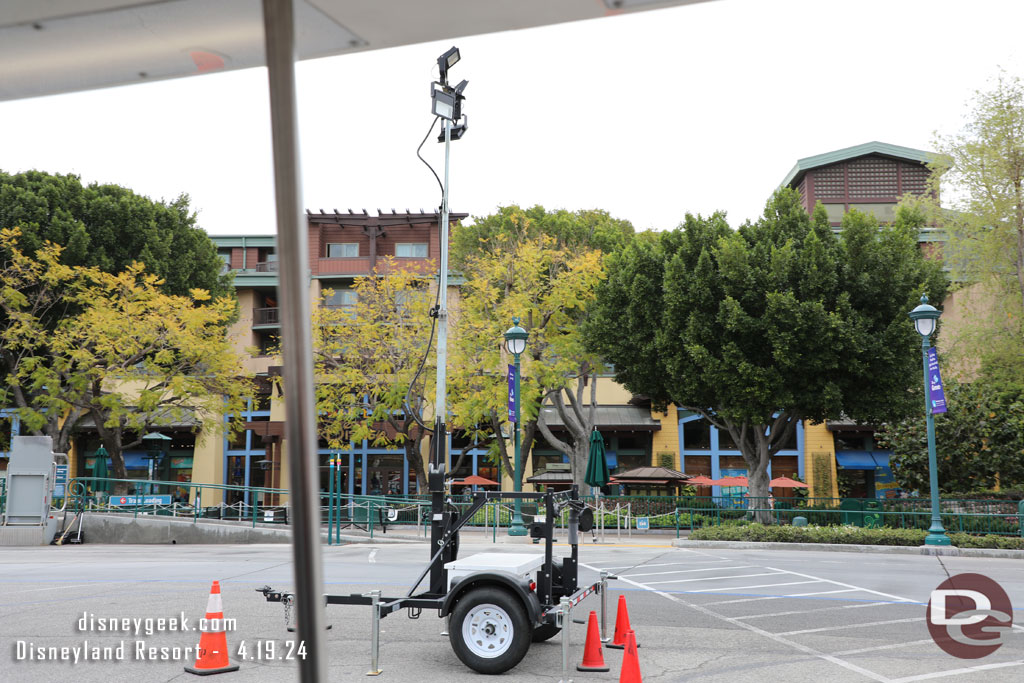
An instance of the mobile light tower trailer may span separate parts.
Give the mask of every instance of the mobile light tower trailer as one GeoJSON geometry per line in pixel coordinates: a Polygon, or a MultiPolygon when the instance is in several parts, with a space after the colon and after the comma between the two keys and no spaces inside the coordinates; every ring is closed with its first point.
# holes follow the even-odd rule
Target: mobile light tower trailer
{"type": "MultiPolygon", "coordinates": [[[[447,340],[447,273],[449,210],[449,151],[451,141],[463,138],[469,120],[462,110],[468,80],[451,87],[447,73],[460,59],[459,48],[453,47],[437,58],[439,80],[431,84],[432,112],[444,127],[438,141],[445,144],[445,164],[439,227],[441,254],[438,278],[438,301],[431,313],[437,324],[437,352],[435,418],[428,486],[431,495],[429,563],[405,597],[382,597],[380,590],[365,594],[325,595],[326,604],[365,605],[372,607],[371,654],[371,675],[379,674],[379,619],[406,608],[411,619],[418,619],[425,608],[448,620],[447,633],[456,655],[470,668],[484,674],[500,674],[519,664],[533,642],[548,640],[561,632],[563,680],[568,680],[568,625],[573,607],[591,594],[601,595],[601,638],[606,642],[607,580],[612,577],[603,571],[598,581],[584,587],[578,585],[578,532],[593,529],[593,512],[580,501],[577,486],[559,493],[476,492],[469,507],[463,513],[446,498],[445,443],[447,340]],[[459,531],[489,500],[537,500],[545,506],[544,520],[530,524],[530,535],[535,541],[544,540],[544,553],[482,553],[459,560],[459,531]],[[567,533],[572,554],[557,560],[552,553],[554,523],[568,509],[567,533]],[[429,574],[429,587],[421,593],[415,591],[429,574]]],[[[260,589],[267,601],[284,603],[288,618],[296,596],[267,586],[260,589]]]]}
{"type": "MultiPolygon", "coordinates": [[[[445,474],[443,466],[432,465],[428,476],[432,496],[430,561],[406,596],[382,597],[379,590],[364,594],[324,595],[327,605],[364,605],[372,607],[371,654],[371,674],[379,674],[379,619],[406,608],[410,619],[418,619],[424,609],[437,610],[437,616],[448,620],[446,631],[455,654],[468,667],[482,674],[500,674],[516,666],[526,654],[532,642],[546,641],[562,632],[562,671],[568,671],[568,627],[572,609],[589,595],[600,595],[601,640],[607,642],[607,580],[614,577],[602,571],[599,580],[581,587],[578,582],[578,532],[593,529],[593,510],[585,508],[574,485],[570,491],[540,493],[476,492],[468,509],[462,513],[444,497],[445,474]],[[490,499],[513,498],[543,502],[545,519],[530,524],[530,537],[544,541],[544,553],[480,553],[458,560],[460,530],[490,499]],[[556,521],[568,507],[567,537],[572,552],[564,558],[553,557],[553,533],[556,521]],[[419,593],[415,591],[428,576],[429,588],[419,593]]],[[[287,609],[294,603],[294,595],[267,587],[259,588],[268,602],[283,602],[287,609]]]]}

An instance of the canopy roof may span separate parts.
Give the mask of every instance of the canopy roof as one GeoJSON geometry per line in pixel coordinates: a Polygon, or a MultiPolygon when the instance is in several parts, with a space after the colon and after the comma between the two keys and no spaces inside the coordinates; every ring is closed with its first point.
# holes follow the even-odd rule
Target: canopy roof
{"type": "MultiPolygon", "coordinates": [[[[602,431],[656,431],[662,429],[659,421],[652,418],[649,409],[644,407],[627,405],[598,405],[595,411],[595,419],[598,429],[602,431]]],[[[546,406],[542,408],[545,420],[550,429],[557,431],[566,429],[555,407],[546,406]]]]}
{"type": "MultiPolygon", "coordinates": [[[[6,0],[0,4],[0,62],[5,68],[0,84],[0,101],[254,67],[265,64],[263,22],[260,2],[253,0],[6,0]]],[[[707,0],[517,0],[513,2],[482,2],[475,0],[294,0],[298,59],[307,59],[594,18],[625,12],[697,3],[707,0]]],[[[529,61],[526,55],[512,58],[529,61]]]]}

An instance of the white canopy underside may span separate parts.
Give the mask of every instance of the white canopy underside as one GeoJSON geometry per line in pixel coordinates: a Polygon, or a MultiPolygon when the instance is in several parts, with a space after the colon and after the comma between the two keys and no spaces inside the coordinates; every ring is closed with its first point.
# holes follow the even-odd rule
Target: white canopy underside
{"type": "MultiPolygon", "coordinates": [[[[264,38],[260,0],[3,0],[0,4],[0,101],[93,89],[264,65],[264,38]]],[[[624,12],[691,4],[704,0],[295,0],[297,51],[299,60],[606,16],[624,12]]]]}

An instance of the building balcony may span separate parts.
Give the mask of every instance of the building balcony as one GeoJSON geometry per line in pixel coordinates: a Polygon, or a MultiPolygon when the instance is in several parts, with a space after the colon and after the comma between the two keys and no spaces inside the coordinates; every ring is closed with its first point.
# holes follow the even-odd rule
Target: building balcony
{"type": "Polygon", "coordinates": [[[278,272],[278,263],[279,262],[275,261],[258,262],[255,267],[256,272],[269,273],[274,273],[278,272]]]}
{"type": "Polygon", "coordinates": [[[276,326],[280,324],[279,307],[272,307],[270,308],[259,308],[253,309],[253,326],[272,325],[276,326]]]}
{"type": "MultiPolygon", "coordinates": [[[[321,277],[326,276],[356,276],[369,275],[371,271],[371,260],[367,258],[318,258],[317,263],[317,271],[313,274],[321,277]]],[[[417,273],[424,274],[433,273],[436,269],[436,264],[433,260],[425,258],[394,258],[395,267],[409,269],[417,273]]],[[[385,257],[382,255],[378,257],[377,266],[378,272],[383,273],[386,264],[385,257]]]]}

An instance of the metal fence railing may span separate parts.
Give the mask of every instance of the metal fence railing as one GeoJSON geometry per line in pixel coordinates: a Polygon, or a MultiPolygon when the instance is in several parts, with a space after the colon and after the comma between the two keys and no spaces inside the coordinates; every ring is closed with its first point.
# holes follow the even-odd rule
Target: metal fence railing
{"type": "MultiPolygon", "coordinates": [[[[794,498],[761,498],[745,496],[581,496],[582,500],[594,510],[596,534],[632,534],[640,528],[680,534],[685,531],[711,526],[749,523],[759,517],[769,517],[774,524],[792,524],[795,517],[802,517],[811,525],[847,525],[894,528],[928,529],[932,517],[929,498],[872,499],[794,498]]],[[[69,481],[65,502],[69,507],[122,514],[166,516],[190,519],[217,519],[259,524],[286,524],[289,520],[289,504],[278,502],[289,493],[284,489],[184,482],[127,480],[78,477],[69,481]],[[108,493],[117,490],[132,490],[132,494],[108,493]]],[[[321,493],[321,513],[330,543],[338,543],[344,529],[360,529],[374,536],[396,526],[426,536],[430,503],[428,495],[389,496],[379,495],[354,495],[330,490],[321,493]]],[[[1007,500],[941,499],[940,506],[944,528],[952,532],[1024,536],[1024,502],[1007,500]]],[[[513,523],[514,500],[498,498],[485,504],[466,525],[495,538],[513,523]]],[[[542,501],[521,501],[522,520],[526,525],[546,514],[542,501]]],[[[447,498],[456,508],[468,509],[473,495],[452,495],[447,498]]],[[[0,514],[6,498],[6,482],[0,478],[0,514]]],[[[567,510],[562,510],[555,524],[562,528],[567,522],[567,510]]]]}

